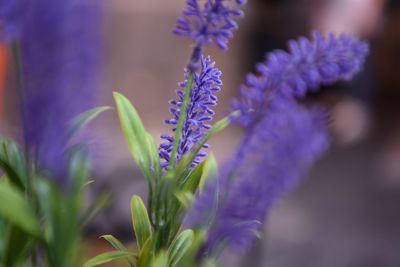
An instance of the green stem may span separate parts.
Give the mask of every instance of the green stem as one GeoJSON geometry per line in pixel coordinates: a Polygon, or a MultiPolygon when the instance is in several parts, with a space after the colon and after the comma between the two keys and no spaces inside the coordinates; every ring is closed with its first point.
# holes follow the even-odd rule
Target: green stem
{"type": "MultiPolygon", "coordinates": [[[[25,105],[25,87],[23,75],[22,59],[20,43],[18,41],[14,41],[16,42],[13,42],[11,47],[12,51],[12,54],[15,66],[15,70],[17,86],[17,90],[21,108],[20,109],[21,111],[22,123],[25,127],[26,114],[25,116],[25,110],[23,106],[25,105]]],[[[29,159],[27,146],[27,142],[26,129],[24,129],[24,138],[25,154],[28,159],[29,159]]],[[[30,163],[31,162],[28,162],[28,167],[30,163]]]]}
{"type": "Polygon", "coordinates": [[[182,105],[180,111],[177,126],[175,132],[173,145],[169,161],[169,164],[168,169],[172,169],[174,167],[175,163],[175,159],[179,144],[182,130],[184,121],[186,120],[187,107],[190,99],[190,97],[193,81],[193,73],[192,70],[189,74],[188,79],[186,85],[184,89],[184,97],[182,105]]]}

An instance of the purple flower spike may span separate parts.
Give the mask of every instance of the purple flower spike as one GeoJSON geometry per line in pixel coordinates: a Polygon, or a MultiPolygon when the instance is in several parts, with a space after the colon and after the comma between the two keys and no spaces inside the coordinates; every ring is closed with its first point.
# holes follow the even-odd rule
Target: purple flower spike
{"type": "Polygon", "coordinates": [[[211,181],[194,203],[186,218],[186,222],[193,227],[200,227],[209,226],[208,235],[201,252],[204,256],[218,250],[219,246],[225,244],[235,249],[240,250],[246,249],[251,243],[260,227],[265,220],[268,212],[274,203],[297,184],[302,176],[310,167],[315,160],[326,150],[328,143],[326,116],[321,109],[307,108],[300,105],[293,100],[285,100],[282,104],[269,109],[267,114],[250,135],[243,138],[248,140],[243,147],[245,156],[243,159],[238,153],[225,167],[224,172],[217,180],[211,181]],[[216,214],[212,218],[210,213],[216,210],[216,214]],[[213,219],[210,225],[209,218],[213,219]]]}
{"type": "Polygon", "coordinates": [[[340,35],[336,37],[331,33],[325,38],[318,32],[314,32],[312,41],[302,37],[295,41],[289,41],[289,53],[279,50],[268,54],[265,62],[258,64],[257,69],[260,72],[258,76],[251,74],[247,77],[246,84],[241,90],[241,101],[233,101],[233,108],[241,110],[245,115],[241,117],[241,123],[245,126],[249,126],[263,115],[263,110],[274,93],[289,96],[302,97],[309,91],[313,91],[322,85],[328,85],[338,81],[351,79],[356,73],[360,71],[368,53],[368,44],[350,36],[345,34],[340,35]],[[258,112],[259,116],[249,115],[253,111],[258,112]]]}
{"type": "Polygon", "coordinates": [[[250,244],[274,203],[297,184],[301,177],[327,148],[329,141],[326,113],[320,109],[303,107],[295,99],[303,96],[310,90],[316,90],[318,86],[352,78],[360,70],[368,52],[368,45],[346,35],[335,37],[331,34],[326,39],[316,31],[312,42],[304,38],[289,42],[290,53],[276,51],[268,55],[266,62],[258,65],[259,76],[249,74],[246,78],[246,85],[241,88],[241,98],[233,102],[233,108],[242,111],[238,121],[245,127],[245,133],[235,154],[225,166],[224,173],[206,187],[204,192],[197,197],[185,220],[188,226],[202,228],[207,225],[207,237],[198,256],[202,257],[219,250],[224,244],[237,249],[244,249],[250,244]]]}
{"type": "MultiPolygon", "coordinates": [[[[203,5],[199,4],[199,0],[186,0],[187,6],[184,10],[181,17],[178,18],[174,31],[175,34],[185,36],[189,36],[196,42],[198,46],[215,42],[218,47],[223,50],[227,49],[228,40],[233,36],[232,31],[238,28],[237,24],[234,20],[235,16],[237,18],[244,16],[241,10],[231,7],[229,3],[233,0],[205,0],[203,5]]],[[[235,2],[240,5],[244,5],[246,1],[242,0],[236,0],[235,2]]]]}
{"type": "Polygon", "coordinates": [[[0,40],[8,42],[13,40],[19,36],[21,29],[23,18],[24,13],[23,4],[27,4],[22,0],[0,0],[0,40]]]}
{"type": "Polygon", "coordinates": [[[23,124],[25,135],[25,140],[29,153],[37,160],[39,170],[46,170],[56,177],[61,185],[68,185],[68,158],[64,152],[67,144],[67,125],[78,114],[96,106],[97,102],[97,96],[100,92],[100,78],[102,62],[102,6],[101,1],[95,0],[80,1],[72,0],[57,1],[49,0],[36,0],[28,2],[24,7],[27,11],[24,16],[20,37],[23,59],[24,97],[22,105],[24,118],[23,124]]]}
{"type": "MultiPolygon", "coordinates": [[[[211,61],[211,57],[203,57],[201,61],[201,69],[199,73],[194,73],[193,78],[193,84],[186,114],[186,119],[184,122],[177,153],[176,160],[181,159],[183,155],[189,151],[193,145],[199,141],[201,137],[205,134],[204,132],[212,127],[207,122],[213,119],[214,112],[211,108],[217,104],[217,97],[213,94],[221,89],[219,86],[223,83],[220,79],[221,71],[215,67],[214,68],[215,63],[211,61]]],[[[180,89],[176,91],[179,100],[170,100],[171,107],[169,112],[174,116],[170,119],[165,120],[165,123],[176,126],[178,121],[180,109],[184,98],[184,92],[180,89]]],[[[174,139],[175,138],[169,135],[163,134],[160,137],[166,141],[160,145],[159,150],[160,157],[166,161],[162,163],[163,168],[167,166],[170,159],[174,139]]],[[[201,151],[194,160],[193,165],[194,166],[200,162],[200,158],[206,156],[206,153],[201,151]]],[[[180,88],[185,88],[187,80],[179,84],[180,88]]],[[[186,69],[186,78],[189,72],[186,69]]],[[[204,149],[208,147],[208,145],[204,145],[204,149]]],[[[175,132],[176,128],[173,129],[175,132]]]]}

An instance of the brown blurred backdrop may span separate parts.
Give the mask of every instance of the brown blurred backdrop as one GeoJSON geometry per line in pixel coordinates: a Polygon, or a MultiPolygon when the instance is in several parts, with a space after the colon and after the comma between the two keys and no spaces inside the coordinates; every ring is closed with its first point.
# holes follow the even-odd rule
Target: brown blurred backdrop
{"type": "MultiPolygon", "coordinates": [[[[309,34],[314,27],[324,32],[349,32],[369,40],[371,44],[371,53],[364,71],[351,83],[322,88],[321,92],[310,96],[312,100],[321,102],[331,110],[333,119],[331,127],[334,142],[330,151],[315,167],[311,173],[297,189],[277,205],[269,217],[263,233],[264,239],[256,243],[254,248],[244,255],[225,254],[222,259],[223,266],[284,267],[292,266],[313,267],[400,267],[400,30],[400,4],[398,0],[249,0],[246,9],[246,18],[242,20],[228,51],[224,52],[208,48],[206,53],[211,55],[223,73],[224,84],[217,110],[217,117],[221,117],[228,111],[229,98],[235,95],[246,71],[253,70],[254,63],[263,60],[265,52],[284,47],[287,39],[309,34]]],[[[106,41],[106,62],[104,82],[108,90],[103,92],[102,103],[112,105],[111,91],[116,90],[126,94],[137,108],[150,132],[155,136],[171,130],[161,122],[168,117],[168,100],[175,97],[174,92],[183,77],[183,69],[190,53],[189,40],[171,35],[171,29],[184,4],[184,0],[115,0],[107,2],[106,41]]],[[[88,230],[88,235],[95,238],[101,234],[112,233],[122,240],[132,241],[132,234],[128,201],[133,193],[145,195],[145,186],[123,140],[115,112],[108,112],[97,121],[94,130],[99,150],[95,163],[96,177],[92,195],[104,190],[111,190],[113,198],[111,207],[103,212],[88,230]]],[[[228,157],[240,133],[238,129],[232,127],[210,143],[219,161],[228,157]]],[[[13,93],[5,89],[5,95],[7,99],[1,129],[3,134],[14,134],[18,131],[17,114],[13,93]]]]}

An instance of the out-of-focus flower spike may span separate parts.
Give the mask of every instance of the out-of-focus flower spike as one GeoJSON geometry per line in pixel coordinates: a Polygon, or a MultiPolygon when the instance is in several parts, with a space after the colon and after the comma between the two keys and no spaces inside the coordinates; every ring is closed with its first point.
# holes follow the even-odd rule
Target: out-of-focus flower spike
{"type": "Polygon", "coordinates": [[[102,1],[94,0],[81,1],[69,0],[60,1],[44,0],[36,0],[34,1],[26,1],[19,38],[23,60],[22,64],[24,84],[24,90],[22,107],[24,116],[23,125],[25,133],[26,145],[31,156],[35,158],[40,170],[44,169],[59,179],[60,184],[68,184],[68,160],[65,150],[67,143],[67,125],[75,116],[97,105],[96,99],[99,94],[102,59],[102,1]]]}
{"type": "MultiPolygon", "coordinates": [[[[288,46],[290,53],[280,50],[267,54],[265,62],[257,64],[258,75],[248,76],[246,83],[241,92],[242,96],[241,100],[235,102],[233,108],[242,110],[243,116],[249,116],[249,111],[254,110],[259,110],[259,115],[263,116],[262,108],[268,105],[264,102],[270,99],[265,95],[279,94],[286,97],[303,97],[307,92],[316,90],[319,86],[331,84],[340,80],[345,81],[350,79],[361,70],[366,57],[368,53],[368,44],[348,35],[343,34],[338,36],[331,34],[324,38],[321,33],[314,31],[312,41],[302,37],[296,41],[292,40],[288,42],[288,46]],[[264,95],[264,97],[260,97],[260,101],[255,101],[254,96],[254,91],[258,91],[260,95],[264,95]],[[243,93],[247,90],[251,91],[251,94],[243,93]]],[[[241,121],[246,121],[247,125],[254,122],[261,117],[251,116],[241,121]]]]}
{"type": "MultiPolygon", "coordinates": [[[[243,11],[235,8],[231,7],[233,0],[205,0],[203,5],[199,5],[198,0],[186,0],[186,7],[183,11],[182,16],[178,18],[173,32],[178,35],[187,36],[191,37],[195,42],[197,46],[202,46],[206,44],[210,44],[214,42],[220,49],[224,50],[228,48],[228,40],[233,36],[232,31],[238,28],[238,26],[234,19],[243,16],[243,11]]],[[[244,5],[246,1],[242,0],[235,0],[236,4],[244,5]]]]}
{"type": "Polygon", "coordinates": [[[294,101],[282,100],[279,105],[270,107],[269,111],[250,136],[245,136],[248,140],[244,147],[240,147],[242,154],[237,154],[226,164],[222,174],[208,183],[203,191],[195,200],[185,219],[185,224],[191,227],[208,228],[206,240],[201,250],[205,255],[212,253],[222,244],[227,245],[237,250],[245,250],[255,238],[255,234],[260,228],[273,204],[296,185],[301,177],[327,148],[328,144],[327,118],[324,111],[318,108],[305,108],[294,101]],[[234,172],[235,178],[229,177],[234,172]]]}

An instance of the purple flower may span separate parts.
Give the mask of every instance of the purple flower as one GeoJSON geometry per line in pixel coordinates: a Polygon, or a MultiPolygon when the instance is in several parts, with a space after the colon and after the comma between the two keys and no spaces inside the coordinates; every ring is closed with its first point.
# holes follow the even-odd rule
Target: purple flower
{"type": "Polygon", "coordinates": [[[358,40],[348,35],[343,34],[336,37],[332,34],[328,35],[325,39],[319,32],[314,32],[312,41],[302,37],[295,41],[289,41],[289,53],[279,50],[268,54],[265,62],[257,65],[258,75],[249,74],[246,80],[246,85],[241,88],[241,99],[233,102],[233,108],[241,110],[244,115],[241,118],[241,123],[245,126],[249,126],[263,116],[263,111],[268,104],[269,99],[275,94],[300,97],[305,95],[309,91],[317,90],[320,85],[327,85],[342,80],[349,80],[361,69],[368,52],[368,44],[358,40]],[[257,112],[257,115],[248,113],[257,112]]]}
{"type": "Polygon", "coordinates": [[[243,149],[242,153],[238,153],[225,165],[224,173],[206,187],[204,191],[194,203],[193,207],[187,215],[186,223],[195,227],[204,227],[204,222],[209,227],[206,241],[201,251],[203,255],[219,250],[220,246],[224,244],[236,249],[244,249],[249,246],[274,203],[297,184],[302,175],[307,171],[315,160],[326,150],[328,143],[326,116],[322,110],[314,108],[307,108],[297,103],[293,100],[281,99],[276,104],[269,106],[267,114],[250,134],[244,136],[239,150],[243,149]],[[210,212],[216,211],[214,218],[210,217],[210,212]],[[210,208],[216,205],[216,210],[210,208]],[[206,221],[212,218],[212,223],[206,221]]]}
{"type": "MultiPolygon", "coordinates": [[[[215,63],[211,61],[211,57],[203,57],[201,61],[201,69],[198,73],[194,73],[193,80],[193,84],[187,109],[186,116],[183,126],[182,133],[180,137],[176,160],[181,159],[183,155],[189,151],[193,145],[197,143],[201,137],[205,134],[204,132],[212,127],[207,122],[211,120],[215,112],[210,107],[217,105],[217,98],[214,94],[214,92],[219,91],[222,81],[220,80],[221,72],[218,68],[214,67],[215,63]]],[[[170,103],[172,106],[169,111],[173,117],[170,119],[165,120],[165,123],[176,126],[178,121],[181,106],[183,101],[184,93],[182,90],[176,90],[178,100],[171,100],[170,103]]],[[[166,141],[160,145],[159,150],[160,157],[166,161],[162,163],[163,168],[167,166],[170,159],[174,137],[163,133],[160,137],[166,141]]],[[[193,162],[193,166],[200,162],[200,158],[205,156],[207,153],[200,151],[193,162]]],[[[187,79],[178,85],[182,88],[186,87],[187,79]]],[[[208,147],[208,145],[204,145],[204,149],[208,147]]],[[[186,71],[186,76],[188,75],[188,71],[186,71]]],[[[175,131],[176,127],[172,130],[175,131]]]]}
{"type": "Polygon", "coordinates": [[[71,119],[80,113],[96,106],[96,100],[100,87],[101,55],[102,43],[101,24],[102,18],[101,1],[95,0],[80,1],[76,0],[55,1],[51,0],[35,0],[27,3],[24,7],[26,11],[23,20],[20,39],[21,43],[24,92],[23,105],[23,123],[26,145],[30,154],[36,161],[40,170],[47,170],[58,179],[61,184],[67,184],[67,159],[65,151],[68,142],[66,128],[71,119]]]}
{"type": "Polygon", "coordinates": [[[207,237],[200,251],[200,257],[221,249],[225,245],[239,249],[248,247],[275,202],[296,185],[303,174],[310,168],[312,164],[326,149],[329,143],[326,114],[320,108],[307,108],[299,104],[295,98],[303,97],[308,90],[314,90],[323,84],[330,84],[339,80],[347,80],[360,70],[368,51],[368,45],[346,35],[323,37],[315,31],[313,42],[301,37],[298,42],[289,41],[290,53],[279,51],[269,54],[265,63],[258,65],[259,77],[251,74],[247,76],[246,85],[241,88],[241,99],[233,102],[233,108],[242,111],[238,120],[244,127],[245,133],[234,155],[217,178],[206,187],[204,192],[197,197],[185,220],[187,225],[207,228],[207,237]]]}
{"type": "MultiPolygon", "coordinates": [[[[228,40],[232,37],[232,31],[238,28],[237,24],[234,20],[235,16],[237,18],[244,16],[241,10],[231,7],[232,0],[205,0],[203,5],[197,0],[186,0],[187,5],[183,12],[181,17],[178,18],[174,31],[176,34],[190,37],[195,41],[198,46],[215,42],[218,47],[222,49],[227,49],[228,40]]],[[[240,5],[244,5],[246,1],[240,0],[236,0],[235,2],[240,5]]]]}
{"type": "Polygon", "coordinates": [[[23,6],[26,1],[20,0],[0,0],[0,41],[5,41],[7,42],[11,41],[19,36],[21,30],[22,22],[24,14],[24,10],[23,6]]]}

